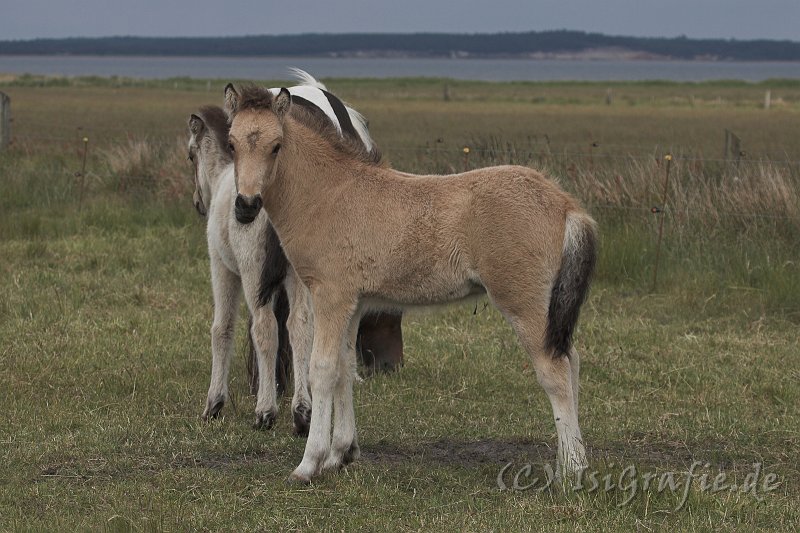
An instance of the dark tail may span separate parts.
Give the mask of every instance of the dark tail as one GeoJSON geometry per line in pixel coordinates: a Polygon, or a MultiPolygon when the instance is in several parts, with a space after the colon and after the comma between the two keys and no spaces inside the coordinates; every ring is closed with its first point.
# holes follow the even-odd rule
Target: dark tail
{"type": "Polygon", "coordinates": [[[288,296],[284,286],[277,293],[277,300],[275,306],[275,315],[278,325],[278,339],[279,343],[276,364],[276,382],[278,395],[281,396],[289,389],[289,382],[292,370],[292,351],[288,336],[287,322],[290,310],[288,296]]]}
{"type": "Polygon", "coordinates": [[[268,224],[265,242],[266,258],[262,268],[259,292],[258,305],[263,306],[270,302],[277,289],[283,284],[289,265],[288,260],[284,253],[278,236],[272,224],[268,224]]]}
{"type": "Polygon", "coordinates": [[[248,377],[248,382],[251,395],[256,396],[258,392],[259,376],[257,358],[252,332],[253,318],[249,315],[247,328],[248,342],[246,365],[248,377]]]}
{"type": "Polygon", "coordinates": [[[561,264],[553,286],[549,305],[545,344],[546,349],[552,352],[554,357],[569,355],[572,344],[572,336],[577,323],[581,306],[586,298],[595,267],[597,254],[597,236],[595,223],[589,216],[581,212],[571,212],[567,215],[561,264]]]}

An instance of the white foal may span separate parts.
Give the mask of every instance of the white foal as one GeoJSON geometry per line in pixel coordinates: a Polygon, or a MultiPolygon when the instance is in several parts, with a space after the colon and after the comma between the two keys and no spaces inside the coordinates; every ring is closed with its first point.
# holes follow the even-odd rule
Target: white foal
{"type": "MultiPolygon", "coordinates": [[[[265,212],[260,205],[249,206],[238,203],[232,155],[229,150],[227,115],[218,107],[206,106],[189,118],[189,156],[195,166],[195,208],[208,219],[207,230],[214,302],[214,319],[212,329],[212,374],[203,417],[209,419],[218,415],[228,397],[228,374],[234,346],[234,327],[241,293],[252,317],[251,335],[256,353],[259,380],[257,395],[255,427],[268,429],[273,426],[278,408],[275,380],[275,365],[278,346],[278,327],[274,311],[276,290],[283,284],[291,306],[287,326],[293,353],[294,391],[292,406],[295,434],[306,435],[310,421],[311,403],[308,381],[308,366],[313,338],[313,318],[309,293],[287,261],[265,212]],[[237,217],[252,220],[248,225],[238,222],[237,217]]],[[[373,145],[363,117],[326,91],[325,87],[303,71],[294,70],[303,84],[290,89],[296,103],[334,125],[340,135],[358,139],[369,151],[373,145]]]]}

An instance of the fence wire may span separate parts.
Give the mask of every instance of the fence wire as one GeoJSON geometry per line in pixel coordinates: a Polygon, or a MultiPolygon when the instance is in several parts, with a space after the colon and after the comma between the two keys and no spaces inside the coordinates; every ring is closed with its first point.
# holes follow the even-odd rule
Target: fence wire
{"type": "MultiPolygon", "coordinates": [[[[800,159],[790,158],[787,150],[777,154],[761,153],[727,158],[680,154],[692,151],[688,148],[679,146],[668,146],[654,149],[648,153],[642,153],[642,149],[645,145],[613,143],[604,143],[596,145],[568,142],[557,145],[542,143],[535,147],[530,145],[516,148],[484,147],[476,146],[453,147],[422,145],[384,145],[378,146],[384,154],[401,153],[413,153],[421,155],[451,155],[455,157],[463,157],[463,148],[469,148],[469,154],[476,154],[480,156],[501,156],[542,160],[567,158],[579,160],[642,161],[660,161],[664,154],[671,153],[674,161],[686,163],[717,163],[741,165],[756,165],[773,164],[791,166],[795,165],[800,166],[800,159]],[[615,148],[615,153],[603,152],[607,148],[615,148]]],[[[12,146],[36,142],[74,144],[78,149],[83,136],[96,134],[100,131],[125,131],[108,128],[103,130],[91,131],[82,131],[73,136],[13,135],[11,142],[12,146]]],[[[177,139],[186,136],[185,130],[167,131],[146,138],[160,138],[171,136],[177,139]]],[[[139,137],[128,135],[124,139],[138,139],[139,137]]]]}
{"type": "MultiPolygon", "coordinates": [[[[505,159],[544,164],[550,161],[565,165],[578,161],[583,167],[576,170],[594,172],[593,160],[654,163],[660,168],[664,161],[664,154],[670,154],[674,164],[690,164],[711,163],[728,165],[732,168],[743,166],[775,166],[800,167],[800,160],[789,158],[783,152],[783,158],[749,158],[745,157],[729,158],[712,158],[681,154],[681,146],[655,147],[646,153],[641,153],[642,144],[608,143],[590,143],[569,142],[561,144],[558,150],[552,142],[533,139],[524,147],[445,146],[441,143],[422,145],[382,145],[381,150],[391,158],[391,153],[412,153],[421,157],[442,156],[454,167],[470,168],[486,163],[485,159],[505,159]],[[603,153],[602,149],[612,148],[628,150],[628,153],[603,153]],[[573,148],[582,146],[586,149],[577,151],[573,148]]],[[[35,142],[50,142],[72,145],[78,153],[82,154],[84,147],[83,138],[97,135],[99,131],[126,132],[125,140],[152,140],[169,136],[179,139],[185,137],[186,133],[183,129],[161,130],[158,134],[142,139],[123,129],[109,127],[89,130],[81,128],[77,129],[74,136],[42,135],[17,135],[12,138],[12,146],[35,142]]],[[[126,190],[128,186],[141,187],[152,185],[160,178],[156,175],[103,175],[89,170],[85,175],[91,181],[80,187],[91,188],[91,182],[96,183],[105,180],[117,183],[120,190],[126,190]]],[[[588,201],[587,206],[591,209],[649,214],[657,214],[663,211],[665,215],[675,216],[682,213],[665,206],[599,204],[588,201]]],[[[797,218],[789,215],[723,210],[717,210],[716,214],[725,217],[786,220],[797,218]]],[[[69,173],[79,177],[81,172],[69,173]]]]}

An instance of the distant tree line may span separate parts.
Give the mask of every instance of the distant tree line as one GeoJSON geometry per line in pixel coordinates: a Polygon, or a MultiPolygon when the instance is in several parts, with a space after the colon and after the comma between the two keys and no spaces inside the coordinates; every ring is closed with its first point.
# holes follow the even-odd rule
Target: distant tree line
{"type": "Polygon", "coordinates": [[[482,57],[501,56],[521,56],[538,53],[577,53],[588,49],[615,48],[678,59],[713,58],[723,60],[752,60],[800,61],[800,42],[789,41],[668,38],[647,38],[616,36],[561,30],[540,32],[482,34],[453,34],[431,33],[399,34],[313,34],[230,37],[186,37],[171,38],[125,37],[45,39],[0,41],[0,54],[37,55],[145,55],[168,56],[318,56],[363,54],[441,57],[459,54],[482,57]]]}

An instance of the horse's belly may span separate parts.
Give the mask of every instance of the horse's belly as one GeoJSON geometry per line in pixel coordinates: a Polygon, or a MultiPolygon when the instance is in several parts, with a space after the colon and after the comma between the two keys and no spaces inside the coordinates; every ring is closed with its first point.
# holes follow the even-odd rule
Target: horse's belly
{"type": "Polygon", "coordinates": [[[477,276],[440,273],[436,275],[419,276],[396,283],[385,284],[380,290],[370,296],[378,300],[395,303],[401,306],[428,306],[449,303],[480,295],[486,292],[477,276]]]}

